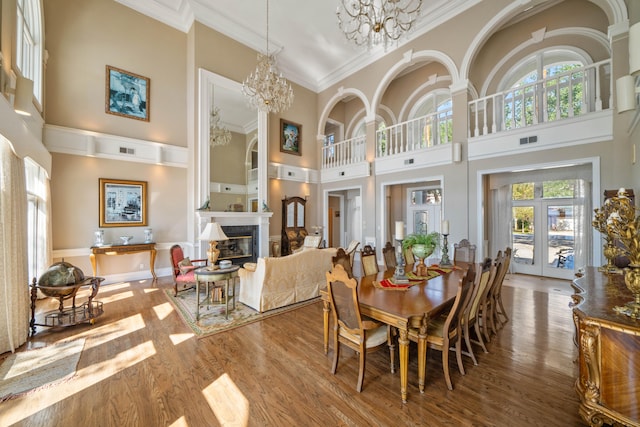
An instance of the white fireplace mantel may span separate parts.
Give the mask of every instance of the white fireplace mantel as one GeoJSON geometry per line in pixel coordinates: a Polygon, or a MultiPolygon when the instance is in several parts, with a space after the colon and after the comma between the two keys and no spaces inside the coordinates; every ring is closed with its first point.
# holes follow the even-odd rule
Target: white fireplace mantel
{"type": "MultiPolygon", "coordinates": [[[[208,222],[216,222],[223,226],[258,225],[258,234],[259,238],[258,253],[258,257],[265,257],[269,255],[269,221],[274,212],[233,212],[211,211],[196,211],[197,234],[199,235],[205,227],[208,222]]],[[[199,258],[205,258],[207,245],[200,245],[199,254],[199,258]]]]}

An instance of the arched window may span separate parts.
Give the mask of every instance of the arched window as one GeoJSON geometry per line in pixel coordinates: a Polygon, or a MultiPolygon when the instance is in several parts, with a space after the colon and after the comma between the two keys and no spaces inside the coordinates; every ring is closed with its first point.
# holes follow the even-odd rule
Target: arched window
{"type": "Polygon", "coordinates": [[[504,129],[506,130],[578,116],[590,110],[588,103],[592,102],[588,96],[596,77],[592,70],[585,68],[586,59],[577,53],[569,50],[552,50],[554,51],[539,52],[524,59],[507,72],[498,87],[499,91],[504,93],[504,129]]]}
{"type": "Polygon", "coordinates": [[[41,7],[40,0],[17,0],[16,39],[16,65],[22,76],[34,81],[34,96],[39,104],[42,105],[43,73],[43,31],[41,7]]]}
{"type": "Polygon", "coordinates": [[[418,101],[412,109],[409,115],[409,121],[415,122],[415,126],[410,126],[414,134],[414,141],[420,140],[420,147],[428,147],[452,141],[453,124],[452,121],[452,102],[450,93],[446,90],[438,90],[429,93],[418,101]]]}

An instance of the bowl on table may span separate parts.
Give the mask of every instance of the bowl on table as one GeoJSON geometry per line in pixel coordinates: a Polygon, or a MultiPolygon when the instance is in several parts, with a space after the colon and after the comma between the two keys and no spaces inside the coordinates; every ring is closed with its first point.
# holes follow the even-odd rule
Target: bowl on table
{"type": "Polygon", "coordinates": [[[221,269],[226,269],[231,267],[232,263],[230,260],[223,260],[219,262],[219,265],[221,269]]]}
{"type": "Polygon", "coordinates": [[[134,236],[120,236],[120,238],[122,242],[122,244],[129,244],[129,243],[133,237],[134,236]]]}

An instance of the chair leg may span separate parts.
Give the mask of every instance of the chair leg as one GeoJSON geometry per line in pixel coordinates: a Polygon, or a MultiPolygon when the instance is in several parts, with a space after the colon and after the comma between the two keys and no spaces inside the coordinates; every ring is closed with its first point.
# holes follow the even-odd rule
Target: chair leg
{"type": "Polygon", "coordinates": [[[357,392],[361,392],[363,384],[364,376],[366,361],[366,348],[362,346],[359,353],[359,371],[357,387],[357,392]]]}
{"type": "Polygon", "coordinates": [[[506,311],[503,304],[501,296],[498,297],[499,308],[500,306],[499,314],[504,317],[504,322],[500,322],[504,324],[508,322],[509,320],[508,316],[506,315],[506,311]]]}
{"type": "Polygon", "coordinates": [[[473,351],[473,349],[471,345],[470,335],[470,331],[468,323],[469,322],[465,323],[465,324],[463,332],[465,343],[467,350],[468,354],[471,358],[475,366],[479,365],[478,364],[477,360],[473,351]]]}
{"type": "Polygon", "coordinates": [[[174,297],[177,297],[178,291],[178,286],[177,282],[174,282],[174,297]]]}
{"type": "Polygon", "coordinates": [[[454,350],[456,354],[456,358],[458,365],[460,373],[464,376],[466,374],[463,363],[462,358],[462,348],[461,350],[462,342],[462,338],[461,333],[457,335],[456,343],[454,349],[454,350]]]}
{"type": "Polygon", "coordinates": [[[337,333],[337,331],[334,331],[334,356],[332,368],[331,373],[334,374],[336,373],[337,369],[338,362],[340,350],[340,345],[337,333]]]}
{"type": "Polygon", "coordinates": [[[453,390],[453,386],[450,375],[449,362],[449,352],[448,345],[442,347],[442,359],[443,369],[447,386],[449,390],[453,390]]]}
{"type": "Polygon", "coordinates": [[[480,345],[485,353],[488,353],[488,351],[485,344],[483,340],[482,333],[480,329],[480,326],[478,322],[479,318],[478,320],[477,318],[474,324],[474,332],[475,330],[477,340],[480,345]]]}

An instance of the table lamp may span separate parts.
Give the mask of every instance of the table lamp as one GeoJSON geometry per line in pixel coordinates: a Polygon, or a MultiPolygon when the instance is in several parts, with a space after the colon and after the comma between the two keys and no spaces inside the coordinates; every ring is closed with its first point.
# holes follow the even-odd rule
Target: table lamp
{"type": "Polygon", "coordinates": [[[210,265],[214,266],[219,256],[220,250],[216,248],[218,241],[224,240],[228,240],[228,237],[227,237],[219,224],[215,222],[208,223],[203,231],[199,237],[199,240],[209,241],[209,249],[207,250],[207,254],[210,265]]]}

